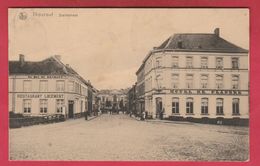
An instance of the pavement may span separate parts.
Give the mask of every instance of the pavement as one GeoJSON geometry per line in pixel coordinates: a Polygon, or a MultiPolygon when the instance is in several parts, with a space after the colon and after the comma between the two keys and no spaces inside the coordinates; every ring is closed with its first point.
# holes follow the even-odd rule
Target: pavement
{"type": "Polygon", "coordinates": [[[46,160],[51,161],[55,160],[70,161],[129,161],[247,161],[249,157],[249,130],[247,127],[225,126],[212,125],[193,123],[152,123],[148,121],[138,121],[124,114],[115,115],[103,114],[87,121],[83,118],[73,120],[69,120],[62,123],[56,123],[48,125],[39,125],[19,128],[17,129],[10,129],[9,134],[9,156],[10,160],[46,160]]]}

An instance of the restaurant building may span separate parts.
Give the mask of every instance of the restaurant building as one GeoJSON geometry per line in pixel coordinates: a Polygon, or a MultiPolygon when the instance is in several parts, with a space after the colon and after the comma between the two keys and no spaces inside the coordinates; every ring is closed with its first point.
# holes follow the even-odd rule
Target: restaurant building
{"type": "Polygon", "coordinates": [[[160,117],[163,113],[163,118],[181,119],[185,118],[189,119],[238,119],[248,121],[249,115],[249,98],[248,51],[220,37],[220,31],[217,27],[213,34],[197,34],[199,33],[175,34],[170,37],[158,47],[155,47],[145,58],[141,66],[138,70],[137,75],[143,71],[144,75],[142,79],[137,79],[137,86],[141,83],[144,78],[144,84],[145,89],[143,93],[145,104],[145,111],[154,118],[160,117]]]}
{"type": "Polygon", "coordinates": [[[85,111],[88,111],[88,107],[90,107],[88,103],[89,97],[88,93],[93,87],[90,82],[85,80],[74,70],[68,65],[63,64],[60,59],[60,56],[52,56],[48,58],[41,61],[34,62],[26,61],[24,55],[20,55],[19,61],[9,61],[9,111],[16,113],[22,114],[26,116],[40,116],[58,114],[64,114],[68,118],[72,118],[83,115],[85,111]]]}

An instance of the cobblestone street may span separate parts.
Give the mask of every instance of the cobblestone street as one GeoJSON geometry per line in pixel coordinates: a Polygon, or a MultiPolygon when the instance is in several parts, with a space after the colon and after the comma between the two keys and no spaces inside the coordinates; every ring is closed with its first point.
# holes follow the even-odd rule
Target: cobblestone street
{"type": "Polygon", "coordinates": [[[86,122],[83,118],[74,120],[69,120],[61,123],[33,126],[16,129],[10,129],[9,135],[10,141],[10,159],[13,160],[174,160],[179,160],[183,161],[192,160],[208,160],[212,161],[235,160],[243,161],[247,160],[249,154],[248,150],[249,142],[248,144],[249,132],[247,127],[239,127],[223,126],[200,124],[185,122],[161,123],[163,122],[148,122],[138,121],[126,115],[121,114],[117,115],[104,114],[94,119],[86,122]]]}

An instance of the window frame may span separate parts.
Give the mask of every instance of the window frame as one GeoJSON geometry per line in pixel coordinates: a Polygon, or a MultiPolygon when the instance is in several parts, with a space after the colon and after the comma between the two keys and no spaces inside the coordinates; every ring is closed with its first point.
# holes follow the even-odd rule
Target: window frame
{"type": "Polygon", "coordinates": [[[179,88],[179,74],[173,74],[172,72],[171,76],[172,80],[172,88],[177,89],[175,88],[179,88]]]}
{"type": "Polygon", "coordinates": [[[193,74],[186,74],[186,88],[188,89],[192,89],[193,87],[194,82],[194,78],[193,74]],[[191,79],[189,79],[190,76],[191,79]]]}
{"type": "Polygon", "coordinates": [[[224,87],[224,75],[222,74],[216,74],[215,79],[216,82],[215,83],[216,89],[223,89],[224,87]],[[222,79],[217,79],[220,78],[222,79]],[[220,81],[222,82],[217,82],[220,81]]]}
{"type": "Polygon", "coordinates": [[[23,114],[28,114],[28,115],[32,113],[32,108],[31,110],[32,104],[32,99],[23,99],[23,114]],[[29,101],[27,104],[26,101],[29,101]]]}
{"type": "Polygon", "coordinates": [[[172,56],[172,62],[171,67],[174,68],[179,68],[179,57],[177,56],[172,56]]]}
{"type": "Polygon", "coordinates": [[[39,102],[39,113],[43,115],[46,114],[48,114],[48,99],[40,99],[39,102]],[[42,102],[43,101],[45,102],[42,102]]]}
{"type": "Polygon", "coordinates": [[[193,57],[191,56],[187,56],[186,59],[186,68],[193,68],[193,57]],[[187,60],[191,59],[190,60],[190,61],[187,60]]]}
{"type": "Polygon", "coordinates": [[[235,70],[239,69],[239,64],[240,66],[239,62],[239,58],[237,57],[232,57],[231,60],[231,67],[234,71],[235,70]],[[233,62],[237,62],[235,63],[236,65],[235,67],[233,62]],[[235,60],[237,61],[232,61],[235,60]]]}
{"type": "Polygon", "coordinates": [[[240,76],[238,75],[232,75],[231,80],[231,88],[234,89],[239,89],[240,83],[240,76]],[[237,82],[236,81],[237,85],[233,84],[235,83],[234,80],[235,77],[238,79],[236,80],[237,82]]]}
{"type": "Polygon", "coordinates": [[[208,80],[209,80],[208,77],[209,77],[208,74],[201,74],[200,79],[200,84],[202,89],[204,89],[208,88],[208,80]],[[203,79],[203,77],[206,77],[207,79],[203,79]],[[206,80],[206,83],[202,82],[205,80],[206,80]],[[204,86],[204,84],[205,84],[205,85],[204,86]]]}
{"type": "Polygon", "coordinates": [[[186,99],[186,114],[194,114],[194,102],[193,98],[190,97],[186,99]],[[192,101],[189,101],[190,100],[192,101]]]}
{"type": "Polygon", "coordinates": [[[216,98],[216,115],[224,115],[224,99],[222,98],[216,98]],[[221,101],[221,105],[218,106],[218,101],[221,101]]]}
{"type": "Polygon", "coordinates": [[[56,113],[61,114],[63,113],[62,107],[63,107],[65,103],[64,99],[56,99],[56,113]]]}
{"type": "Polygon", "coordinates": [[[240,115],[240,99],[238,98],[233,98],[232,101],[232,115],[240,115]],[[236,103],[233,101],[237,100],[237,102],[236,103]]]}
{"type": "Polygon", "coordinates": [[[42,92],[48,92],[48,80],[40,80],[39,83],[39,91],[42,92]],[[41,87],[42,84],[40,83],[44,83],[43,82],[47,84],[43,86],[47,89],[42,89],[42,85],[41,87]]]}
{"type": "Polygon", "coordinates": [[[23,92],[32,92],[32,80],[23,80],[23,92]],[[29,83],[29,86],[28,87],[26,87],[27,86],[26,83],[29,83]],[[26,88],[28,88],[27,90],[26,88]],[[26,86],[25,86],[26,85],[26,86]]]}
{"type": "Polygon", "coordinates": [[[201,57],[201,67],[202,69],[207,69],[208,68],[208,57],[201,57]],[[206,61],[204,62],[203,59],[206,59],[206,61]],[[205,62],[206,62],[206,63],[205,62]],[[204,63],[205,63],[205,64],[204,63]],[[205,65],[206,64],[206,65],[205,65]]]}
{"type": "Polygon", "coordinates": [[[223,57],[216,57],[216,69],[218,69],[222,70],[224,68],[224,64],[223,57]],[[218,64],[218,59],[221,59],[221,65],[218,64]]]}
{"type": "Polygon", "coordinates": [[[65,81],[63,80],[56,80],[56,91],[60,92],[64,92],[65,90],[65,81]],[[59,82],[62,82],[63,84],[61,89],[60,86],[59,82]]]}
{"type": "Polygon", "coordinates": [[[201,98],[201,114],[204,115],[208,115],[208,108],[209,102],[208,98],[201,98]],[[206,102],[203,102],[204,99],[206,102]],[[206,103],[206,105],[203,104],[206,103]]]}
{"type": "Polygon", "coordinates": [[[179,114],[179,98],[177,97],[173,97],[172,100],[172,114],[179,114]],[[174,101],[175,100],[177,101],[174,101]]]}

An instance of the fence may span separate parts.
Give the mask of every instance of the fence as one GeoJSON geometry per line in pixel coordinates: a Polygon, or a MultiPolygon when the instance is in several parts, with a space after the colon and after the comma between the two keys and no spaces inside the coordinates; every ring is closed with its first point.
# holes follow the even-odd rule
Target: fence
{"type": "Polygon", "coordinates": [[[65,119],[64,115],[58,114],[54,114],[56,115],[49,115],[37,117],[31,117],[27,116],[21,117],[10,117],[9,120],[9,127],[12,128],[19,128],[23,126],[28,126],[42,124],[55,123],[65,121],[65,119]]]}

